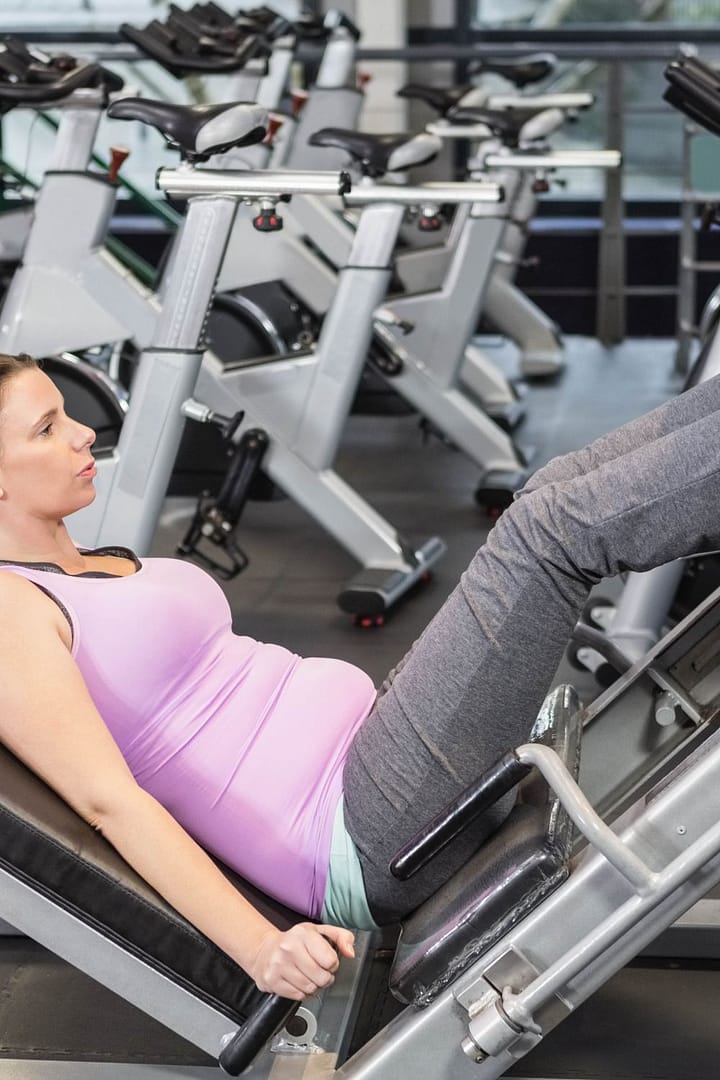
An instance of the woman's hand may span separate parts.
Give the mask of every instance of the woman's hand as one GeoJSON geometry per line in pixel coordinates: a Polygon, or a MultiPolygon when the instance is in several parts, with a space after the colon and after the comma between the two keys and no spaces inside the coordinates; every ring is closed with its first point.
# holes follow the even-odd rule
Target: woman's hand
{"type": "Polygon", "coordinates": [[[263,936],[254,961],[248,971],[260,990],[274,993],[293,1000],[300,1000],[332,984],[339,964],[339,957],[354,958],[354,936],[351,931],[334,926],[300,922],[285,932],[274,929],[263,936]]]}

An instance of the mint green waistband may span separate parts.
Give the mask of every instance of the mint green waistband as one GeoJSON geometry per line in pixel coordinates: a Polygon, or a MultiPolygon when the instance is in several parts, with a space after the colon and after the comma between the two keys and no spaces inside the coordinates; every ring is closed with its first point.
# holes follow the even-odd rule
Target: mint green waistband
{"type": "Polygon", "coordinates": [[[357,850],[345,827],[344,814],[344,799],[340,797],[334,818],[328,875],[321,918],[324,923],[362,930],[376,929],[377,925],[372,918],[368,904],[357,850]]]}

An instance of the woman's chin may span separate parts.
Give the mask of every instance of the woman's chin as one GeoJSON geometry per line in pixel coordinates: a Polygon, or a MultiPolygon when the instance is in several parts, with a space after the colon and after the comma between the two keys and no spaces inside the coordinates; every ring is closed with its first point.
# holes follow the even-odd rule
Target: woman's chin
{"type": "Polygon", "coordinates": [[[93,484],[89,483],[84,491],[80,496],[76,496],[67,506],[61,516],[65,518],[72,514],[80,511],[94,502],[97,496],[97,493],[93,484]]]}

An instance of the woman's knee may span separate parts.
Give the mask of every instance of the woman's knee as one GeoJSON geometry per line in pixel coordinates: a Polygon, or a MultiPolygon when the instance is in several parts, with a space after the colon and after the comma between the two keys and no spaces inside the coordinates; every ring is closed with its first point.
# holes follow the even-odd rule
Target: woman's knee
{"type": "Polygon", "coordinates": [[[492,544],[502,557],[511,561],[523,560],[531,569],[558,577],[577,579],[586,584],[593,584],[605,573],[603,556],[594,550],[597,537],[595,505],[591,497],[586,497],[573,482],[556,481],[543,484],[512,504],[504,514],[491,534],[492,544]]]}

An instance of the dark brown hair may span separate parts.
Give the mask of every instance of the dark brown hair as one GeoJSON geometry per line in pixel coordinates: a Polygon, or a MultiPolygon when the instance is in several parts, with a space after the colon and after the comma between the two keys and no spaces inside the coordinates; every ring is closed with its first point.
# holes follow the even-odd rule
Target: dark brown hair
{"type": "Polygon", "coordinates": [[[0,353],[0,407],[2,404],[2,398],[5,387],[10,378],[22,371],[40,367],[38,361],[25,353],[21,353],[17,355],[4,354],[0,353]]]}

